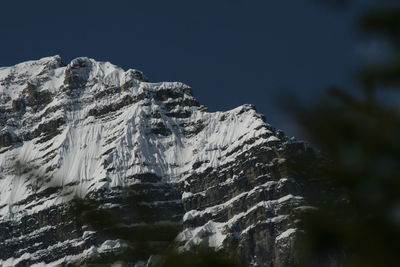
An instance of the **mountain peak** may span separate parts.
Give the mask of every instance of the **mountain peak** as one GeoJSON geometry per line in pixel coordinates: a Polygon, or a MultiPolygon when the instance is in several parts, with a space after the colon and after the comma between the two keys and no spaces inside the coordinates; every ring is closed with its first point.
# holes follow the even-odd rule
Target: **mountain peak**
{"type": "MultiPolygon", "coordinates": [[[[31,231],[56,231],[53,238],[22,236],[30,242],[20,242],[17,249],[12,249],[14,236],[0,235],[0,251],[9,251],[0,256],[0,265],[8,262],[29,264],[42,262],[53,263],[65,258],[71,250],[84,255],[86,250],[78,245],[103,247],[99,240],[108,244],[111,240],[88,239],[83,225],[63,224],[61,215],[47,226],[40,218],[48,217],[55,212],[66,215],[70,201],[77,197],[101,199],[112,206],[125,206],[120,197],[121,189],[141,185],[153,205],[168,210],[160,220],[183,222],[185,228],[178,237],[184,250],[204,241],[214,247],[228,246],[240,241],[250,251],[255,247],[252,240],[244,238],[255,229],[273,228],[278,230],[260,238],[264,240],[273,240],[289,228],[291,236],[294,231],[283,206],[297,206],[303,203],[300,188],[289,172],[284,157],[289,153],[309,152],[305,144],[290,139],[267,123],[262,115],[257,113],[253,105],[246,105],[224,112],[208,112],[192,95],[191,87],[179,82],[150,83],[141,71],[130,69],[126,71],[116,65],[84,57],[78,57],[65,66],[59,55],[0,69],[0,223],[18,233],[26,220],[34,221],[31,231]],[[72,237],[59,236],[67,225],[75,230],[72,237]],[[259,217],[253,213],[260,210],[265,212],[259,217]],[[24,251],[30,251],[31,256],[27,260],[24,251]],[[258,219],[263,219],[268,224],[258,224],[258,219]],[[63,244],[59,251],[56,244],[63,244]]],[[[273,261],[271,247],[279,254],[278,247],[270,246],[263,255],[253,252],[245,255],[247,263],[256,256],[260,266],[273,261]]]]}

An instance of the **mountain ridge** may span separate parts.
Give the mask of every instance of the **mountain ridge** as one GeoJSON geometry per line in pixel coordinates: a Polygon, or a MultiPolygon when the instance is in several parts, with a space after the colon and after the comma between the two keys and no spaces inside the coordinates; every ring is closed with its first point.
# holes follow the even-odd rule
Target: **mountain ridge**
{"type": "MultiPolygon", "coordinates": [[[[210,112],[195,99],[189,86],[178,82],[151,83],[141,71],[130,69],[126,71],[108,62],[100,62],[84,57],[77,58],[65,65],[59,55],[0,68],[0,168],[2,175],[0,179],[0,222],[15,235],[25,219],[34,221],[33,232],[50,226],[41,219],[60,208],[61,215],[73,197],[104,194],[106,202],[116,188],[149,183],[154,190],[152,204],[166,205],[173,222],[181,221],[184,227],[177,238],[183,250],[205,243],[218,249],[242,244],[244,251],[243,263],[261,266],[284,266],[293,261],[293,255],[285,255],[292,249],[291,240],[296,228],[289,216],[294,209],[305,204],[303,188],[285,162],[289,158],[314,153],[308,145],[288,137],[265,122],[265,117],[257,113],[253,105],[244,105],[226,112],[210,112]],[[15,162],[27,163],[34,171],[15,173],[15,162]],[[263,245],[259,248],[254,238],[243,238],[249,234],[260,234],[263,245]],[[41,176],[40,182],[34,182],[36,176],[41,176]]],[[[83,225],[74,227],[74,235],[67,237],[55,233],[52,242],[44,242],[46,234],[35,238],[37,247],[31,245],[21,246],[12,233],[0,235],[0,242],[8,253],[0,256],[0,263],[7,266],[8,263],[24,265],[43,262],[55,266],[63,259],[99,250],[104,246],[119,247],[121,243],[111,240],[89,240],[83,225]],[[56,253],[51,260],[44,250],[66,241],[66,250],[76,251],[56,253]],[[9,251],[14,246],[16,252],[9,251]]],[[[59,217],[52,226],[56,232],[63,228],[59,217]]]]}

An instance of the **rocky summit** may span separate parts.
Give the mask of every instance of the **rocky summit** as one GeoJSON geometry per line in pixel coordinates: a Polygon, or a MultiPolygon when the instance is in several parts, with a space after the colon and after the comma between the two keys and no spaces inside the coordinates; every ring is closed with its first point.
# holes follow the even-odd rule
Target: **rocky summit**
{"type": "Polygon", "coordinates": [[[305,178],[291,168],[289,161],[312,156],[314,152],[307,144],[288,137],[281,131],[274,128],[249,104],[224,112],[210,112],[193,97],[191,87],[179,82],[150,82],[141,71],[130,69],[126,71],[108,62],[100,62],[85,57],[77,58],[66,64],[57,56],[0,68],[0,266],[52,266],[87,263],[92,259],[106,259],[110,265],[115,261],[128,266],[153,266],[157,264],[156,255],[161,249],[171,245],[161,228],[170,225],[177,231],[172,235],[173,244],[180,252],[189,251],[201,246],[211,247],[216,251],[227,251],[239,259],[243,266],[296,266],[295,243],[299,225],[292,215],[307,205],[305,178]],[[76,200],[90,200],[96,203],[93,213],[74,213],[76,200]],[[142,241],[152,244],[134,257],[127,257],[126,248],[142,241]],[[145,216],[135,209],[130,208],[130,200],[126,196],[127,191],[136,193],[135,201],[145,208],[145,216]],[[118,223],[118,232],[97,228],[103,220],[118,223]],[[147,231],[143,230],[146,225],[159,230],[147,231]]]}

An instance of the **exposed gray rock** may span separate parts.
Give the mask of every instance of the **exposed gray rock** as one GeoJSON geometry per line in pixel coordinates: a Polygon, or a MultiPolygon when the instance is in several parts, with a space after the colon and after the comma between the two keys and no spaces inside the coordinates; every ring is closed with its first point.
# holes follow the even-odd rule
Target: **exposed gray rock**
{"type": "Polygon", "coordinates": [[[82,264],[92,262],[123,260],[127,263],[141,262],[145,264],[152,254],[153,264],[176,236],[176,245],[181,250],[191,250],[200,245],[206,245],[240,259],[242,265],[259,266],[296,266],[297,223],[292,216],[298,208],[307,205],[308,188],[305,173],[296,173],[290,163],[307,159],[310,165],[316,157],[314,152],[307,144],[287,138],[284,133],[271,127],[252,105],[245,105],[226,112],[209,112],[193,98],[191,88],[181,83],[150,83],[141,71],[133,70],[124,71],[108,62],[99,62],[86,58],[77,58],[66,66],[58,56],[0,69],[0,266],[27,266],[37,263],[56,265],[68,263],[82,264]],[[83,198],[93,210],[76,212],[83,198]],[[117,227],[110,227],[110,223],[117,223],[117,227]],[[129,197],[134,192],[135,202],[129,197]],[[143,243],[147,244],[145,249],[140,250],[143,243]]]}

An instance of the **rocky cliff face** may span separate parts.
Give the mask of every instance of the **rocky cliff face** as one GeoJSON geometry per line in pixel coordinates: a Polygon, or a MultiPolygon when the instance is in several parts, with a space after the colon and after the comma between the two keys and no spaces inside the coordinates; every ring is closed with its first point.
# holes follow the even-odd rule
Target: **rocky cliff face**
{"type": "MultiPolygon", "coordinates": [[[[79,218],[72,216],[70,211],[71,203],[77,198],[89,198],[100,202],[102,209],[116,210],[125,218],[124,231],[133,235],[140,234],[143,224],[182,226],[176,239],[180,250],[189,250],[199,245],[207,245],[219,250],[227,250],[240,256],[241,263],[252,266],[295,266],[294,247],[297,226],[291,215],[305,204],[305,198],[303,178],[289,167],[288,160],[312,155],[313,151],[305,144],[289,138],[266,123],[264,117],[256,112],[253,106],[245,105],[226,112],[209,112],[194,99],[190,87],[178,82],[150,83],[141,71],[133,70],[125,71],[115,65],[86,58],[78,58],[65,65],[59,57],[55,56],[0,69],[0,265],[5,266],[43,264],[58,265],[104,255],[114,251],[123,251],[127,244],[123,239],[102,234],[79,218]],[[157,215],[153,218],[141,219],[128,210],[122,194],[124,188],[135,188],[142,193],[142,202],[157,215]]],[[[135,261],[145,265],[149,255],[139,256],[135,261]]],[[[152,242],[161,247],[166,245],[159,237],[152,242]]]]}

